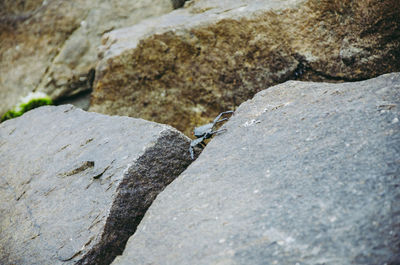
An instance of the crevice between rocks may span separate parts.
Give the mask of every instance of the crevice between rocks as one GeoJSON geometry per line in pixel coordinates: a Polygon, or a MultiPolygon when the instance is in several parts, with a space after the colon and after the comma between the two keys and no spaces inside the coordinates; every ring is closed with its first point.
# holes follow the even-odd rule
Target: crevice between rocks
{"type": "Polygon", "coordinates": [[[315,70],[311,65],[313,64],[307,60],[303,55],[296,53],[292,54],[296,61],[297,61],[297,65],[295,69],[289,76],[290,77],[285,78],[283,82],[278,82],[276,85],[292,80],[307,81],[315,81],[319,82],[324,81],[335,83],[346,82],[356,82],[365,80],[369,78],[359,77],[361,78],[351,78],[343,76],[333,76],[329,74],[322,71],[315,70]]]}
{"type": "MultiPolygon", "coordinates": [[[[329,82],[335,82],[333,83],[344,82],[356,82],[366,80],[369,78],[348,78],[344,76],[341,77],[335,76],[330,75],[321,71],[319,71],[315,70],[310,67],[307,68],[307,70],[312,73],[311,74],[310,76],[316,76],[318,80],[325,80],[329,82]]],[[[310,81],[310,79],[312,80],[313,78],[309,78],[306,80],[303,81],[310,81]]]]}
{"type": "Polygon", "coordinates": [[[185,137],[177,131],[168,129],[161,132],[161,136],[153,146],[148,148],[145,152],[126,172],[116,192],[117,194],[114,200],[102,234],[100,242],[93,246],[92,250],[79,260],[76,264],[94,264],[103,265],[110,264],[116,257],[122,253],[128,240],[135,232],[137,227],[151,204],[159,193],[188,167],[192,161],[188,153],[189,143],[185,137]]]}
{"type": "Polygon", "coordinates": [[[91,69],[88,74],[86,80],[82,82],[82,84],[86,83],[86,86],[90,88],[89,89],[83,90],[75,94],[53,100],[54,105],[72,104],[73,105],[84,110],[88,110],[90,105],[90,99],[92,91],[93,86],[93,82],[95,74],[95,70],[91,69]]]}
{"type": "Polygon", "coordinates": [[[187,0],[171,0],[173,8],[175,9],[183,7],[185,3],[187,0]]]}

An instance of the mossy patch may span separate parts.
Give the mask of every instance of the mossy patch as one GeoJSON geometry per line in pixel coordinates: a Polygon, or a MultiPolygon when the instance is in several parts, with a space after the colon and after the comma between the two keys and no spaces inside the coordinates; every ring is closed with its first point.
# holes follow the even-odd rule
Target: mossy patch
{"type": "Polygon", "coordinates": [[[12,109],[8,111],[1,117],[0,122],[2,122],[6,120],[18,117],[22,115],[26,112],[35,108],[46,105],[52,105],[53,103],[51,99],[46,94],[42,93],[31,93],[20,101],[22,102],[12,109]]]}

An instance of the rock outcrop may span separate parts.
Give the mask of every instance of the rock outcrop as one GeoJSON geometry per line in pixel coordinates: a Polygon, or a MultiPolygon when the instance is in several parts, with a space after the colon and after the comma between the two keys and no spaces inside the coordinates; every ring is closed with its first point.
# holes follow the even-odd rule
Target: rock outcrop
{"type": "Polygon", "coordinates": [[[115,256],[121,253],[128,238],[132,235],[146,210],[159,192],[185,169],[190,162],[188,150],[188,138],[176,130],[168,126],[142,120],[125,117],[111,117],[99,114],[85,112],[68,105],[57,107],[42,107],[31,111],[18,118],[0,123],[0,264],[110,264],[115,256]]]}
{"type": "Polygon", "coordinates": [[[400,160],[400,73],[384,75],[367,81],[337,84],[290,81],[263,91],[239,107],[232,118],[225,125],[226,132],[214,137],[197,160],[159,195],[147,212],[136,232],[129,240],[123,255],[114,260],[113,265],[140,264],[400,264],[400,182],[399,178],[400,160]]]}
{"type": "Polygon", "coordinates": [[[101,37],[104,33],[120,27],[133,25],[142,19],[167,13],[183,4],[184,0],[158,0],[154,1],[142,0],[136,1],[120,0],[105,1],[99,0],[62,1],[56,0],[36,1],[0,1],[0,97],[2,101],[0,105],[0,116],[15,105],[20,98],[33,91],[39,91],[47,93],[54,100],[76,94],[84,90],[91,89],[94,76],[94,71],[97,60],[97,49],[100,44],[101,37]]]}
{"type": "Polygon", "coordinates": [[[219,112],[234,108],[262,89],[292,79],[339,82],[367,79],[388,72],[400,71],[400,2],[396,0],[341,1],[295,0],[274,1],[266,0],[234,0],[220,1],[194,0],[187,3],[184,8],[159,17],[143,21],[133,27],[116,30],[106,34],[103,41],[102,58],[97,69],[90,110],[102,113],[132,116],[169,124],[188,134],[194,126],[207,122],[219,112]]]}

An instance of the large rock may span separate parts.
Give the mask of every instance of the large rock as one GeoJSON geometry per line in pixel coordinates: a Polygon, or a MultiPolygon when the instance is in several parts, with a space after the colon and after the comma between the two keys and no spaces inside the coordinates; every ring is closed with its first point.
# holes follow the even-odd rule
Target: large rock
{"type": "Polygon", "coordinates": [[[352,81],[374,77],[383,73],[400,71],[400,0],[343,1],[295,0],[230,0],[222,1],[194,0],[187,3],[184,8],[159,17],[144,21],[132,27],[115,30],[104,35],[101,60],[97,68],[94,90],[90,109],[97,112],[132,116],[169,124],[188,134],[194,126],[210,121],[218,112],[233,108],[266,87],[292,79],[319,81],[324,80],[333,82],[352,81]]]}
{"type": "Polygon", "coordinates": [[[109,264],[117,254],[121,254],[127,240],[133,233],[148,207],[159,192],[185,169],[190,162],[187,137],[171,127],[142,120],[125,117],[109,117],[104,115],[84,112],[69,105],[58,107],[43,107],[29,112],[20,117],[0,124],[0,264],[109,264]]]}
{"type": "Polygon", "coordinates": [[[396,73],[361,82],[338,84],[314,83],[291,81],[260,92],[251,100],[241,105],[224,128],[228,131],[217,136],[211,141],[197,160],[159,195],[147,212],[136,232],[129,240],[123,255],[114,260],[114,265],[137,264],[362,264],[400,264],[400,121],[400,74],[396,73]]]}
{"type": "Polygon", "coordinates": [[[40,91],[45,92],[54,100],[79,93],[84,90],[91,89],[94,76],[94,70],[97,59],[97,49],[100,44],[102,34],[120,27],[132,25],[145,18],[171,12],[173,8],[183,4],[184,0],[141,0],[137,1],[123,0],[115,0],[109,1],[97,0],[64,1],[54,0],[33,0],[29,1],[1,1],[0,6],[0,99],[0,115],[15,105],[21,96],[25,96],[32,91],[40,91]]]}

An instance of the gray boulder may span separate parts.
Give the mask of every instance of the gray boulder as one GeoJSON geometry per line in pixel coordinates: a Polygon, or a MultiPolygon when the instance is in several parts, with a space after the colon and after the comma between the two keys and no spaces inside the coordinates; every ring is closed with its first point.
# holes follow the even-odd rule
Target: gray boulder
{"type": "Polygon", "coordinates": [[[147,212],[136,232],[129,240],[124,253],[114,261],[113,265],[138,264],[340,264],[400,264],[400,191],[399,187],[400,159],[400,74],[396,73],[361,82],[334,84],[290,81],[261,92],[238,108],[235,114],[225,126],[226,132],[214,137],[197,160],[159,195],[147,212]]]}
{"type": "Polygon", "coordinates": [[[127,240],[133,233],[148,207],[160,191],[184,170],[190,162],[188,150],[188,138],[171,127],[142,120],[125,117],[111,117],[99,114],[85,112],[68,105],[57,107],[42,107],[31,111],[18,118],[0,123],[0,264],[109,264],[117,254],[121,253],[127,240]]]}

